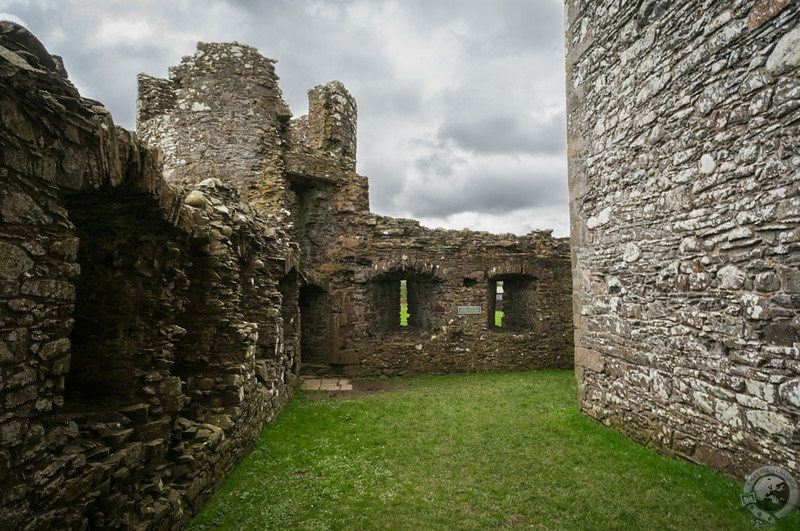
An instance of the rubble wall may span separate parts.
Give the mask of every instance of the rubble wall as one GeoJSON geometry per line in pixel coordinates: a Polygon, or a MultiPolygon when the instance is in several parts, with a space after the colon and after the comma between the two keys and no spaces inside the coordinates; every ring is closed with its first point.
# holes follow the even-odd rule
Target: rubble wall
{"type": "Polygon", "coordinates": [[[38,41],[22,27],[0,21],[0,283],[0,522],[8,529],[181,528],[250,448],[265,425],[283,408],[296,382],[297,352],[284,347],[283,314],[292,312],[278,290],[278,280],[297,266],[298,250],[282,230],[240,201],[236,190],[216,179],[205,179],[190,191],[164,182],[156,151],[141,144],[134,134],[116,126],[100,103],[82,98],[38,41]]]}
{"type": "MultiPolygon", "coordinates": [[[[357,103],[341,82],[335,81],[309,89],[309,114],[292,120],[282,129],[275,110],[284,109],[273,71],[268,68],[249,70],[247,65],[272,65],[272,61],[239,44],[200,44],[194,56],[185,57],[179,67],[171,69],[168,81],[140,75],[139,130],[147,141],[168,155],[165,170],[173,178],[182,171],[193,172],[168,153],[195,153],[199,159],[198,168],[227,168],[235,155],[245,162],[266,156],[277,173],[249,190],[249,202],[270,219],[283,224],[299,244],[300,259],[295,281],[284,281],[283,296],[296,298],[301,309],[296,333],[305,350],[301,355],[302,370],[313,375],[330,374],[365,377],[492,370],[525,370],[572,367],[571,288],[568,239],[554,239],[548,231],[521,236],[427,229],[415,221],[377,216],[369,211],[368,179],[356,173],[357,103]],[[507,316],[506,326],[495,327],[489,292],[499,282],[518,283],[517,310],[507,316]],[[400,281],[410,282],[411,323],[400,323],[400,281]],[[242,142],[255,127],[271,133],[255,142],[242,142]],[[238,102],[234,119],[220,101],[238,102]],[[259,95],[260,77],[266,75],[269,91],[259,95]],[[244,112],[255,93],[257,113],[244,112]],[[213,157],[225,155],[219,163],[213,157]]],[[[235,168],[212,174],[236,184],[241,174],[257,183],[263,177],[235,168]]]]}
{"type": "Polygon", "coordinates": [[[282,98],[273,61],[264,57],[253,47],[237,44],[199,43],[195,54],[184,57],[179,65],[171,68],[167,79],[161,79],[142,74],[138,77],[137,132],[145,142],[157,144],[162,153],[165,180],[180,184],[197,183],[209,178],[218,178],[235,185],[243,197],[256,204],[277,205],[277,210],[285,208],[284,147],[291,112],[282,98]]]}
{"type": "Polygon", "coordinates": [[[799,476],[800,420],[800,286],[798,272],[800,261],[800,79],[800,4],[789,0],[633,2],[568,0],[566,4],[567,86],[576,371],[580,409],[587,415],[665,453],[707,464],[741,478],[760,464],[779,464],[799,476]]]}
{"type": "Polygon", "coordinates": [[[301,275],[307,285],[316,289],[317,304],[326,307],[326,323],[308,323],[317,316],[300,316],[310,334],[324,334],[315,350],[302,352],[304,372],[365,377],[503,370],[529,370],[572,367],[572,325],[570,317],[570,287],[569,240],[553,238],[549,231],[534,232],[522,237],[464,230],[458,231],[423,228],[417,221],[379,216],[369,212],[367,179],[355,173],[356,102],[338,81],[309,90],[309,114],[292,122],[287,168],[289,187],[294,199],[292,214],[296,237],[301,247],[301,275]],[[506,314],[506,326],[494,326],[494,288],[504,280],[512,284],[518,278],[521,303],[516,313],[523,315],[514,326],[514,313],[506,314]],[[400,316],[400,281],[407,283],[409,320],[402,324],[400,316]]]}
{"type": "Polygon", "coordinates": [[[332,264],[329,277],[330,297],[333,301],[336,336],[329,357],[328,372],[356,376],[376,377],[502,370],[533,370],[551,368],[572,368],[572,324],[569,318],[571,285],[568,254],[568,239],[554,239],[548,231],[534,232],[522,237],[475,232],[424,228],[414,220],[391,218],[371,214],[362,216],[349,237],[341,242],[340,261],[332,264]],[[509,302],[514,293],[525,302],[516,307],[496,303],[497,283],[505,284],[504,301],[509,302]],[[400,317],[401,280],[406,284],[409,317],[404,325],[400,317]],[[495,326],[495,309],[501,307],[505,311],[499,326],[495,326]]]}

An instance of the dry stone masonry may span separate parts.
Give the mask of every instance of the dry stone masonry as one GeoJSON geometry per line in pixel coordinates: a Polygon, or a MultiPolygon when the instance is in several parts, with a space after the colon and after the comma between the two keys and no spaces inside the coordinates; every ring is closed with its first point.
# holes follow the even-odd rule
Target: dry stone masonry
{"type": "Polygon", "coordinates": [[[427,373],[571,367],[572,330],[569,315],[570,286],[567,239],[553,239],[548,232],[534,232],[524,237],[426,229],[413,220],[387,218],[369,213],[368,180],[356,173],[357,102],[339,81],[309,90],[309,114],[290,121],[270,62],[249,46],[200,43],[194,56],[185,57],[165,81],[141,75],[138,130],[146,142],[165,152],[164,172],[168,179],[183,182],[213,177],[232,182],[271,219],[287,226],[300,246],[299,267],[282,279],[284,297],[296,298],[301,312],[293,333],[300,337],[303,367],[319,374],[331,373],[349,376],[390,376],[427,373]],[[499,280],[509,287],[503,295],[519,302],[506,306],[506,327],[494,327],[495,286],[499,280]],[[400,282],[407,282],[410,320],[404,327],[400,321],[400,282]],[[465,306],[478,307],[478,314],[458,313],[465,306]],[[253,162],[271,160],[269,167],[253,162]],[[246,90],[235,96],[236,87],[246,90]]]}
{"type": "Polygon", "coordinates": [[[576,361],[580,408],[585,414],[663,452],[710,465],[741,479],[759,464],[778,464],[800,477],[800,187],[800,4],[792,0],[725,1],[605,0],[567,0],[567,85],[576,361]]]}
{"type": "Polygon", "coordinates": [[[50,55],[33,35],[12,23],[0,22],[0,461],[0,527],[14,529],[180,529],[248,451],[264,426],[280,412],[297,384],[300,371],[361,376],[572,367],[571,286],[568,241],[537,231],[523,237],[423,228],[417,222],[370,214],[367,179],[355,173],[357,103],[340,82],[333,82],[309,91],[310,114],[294,121],[280,94],[272,62],[244,44],[202,44],[164,79],[139,77],[138,135],[118,127],[100,103],[79,96],[58,57],[50,55]],[[400,321],[401,304],[408,306],[408,323],[400,321]],[[495,310],[504,310],[502,326],[495,326],[495,310]]]}

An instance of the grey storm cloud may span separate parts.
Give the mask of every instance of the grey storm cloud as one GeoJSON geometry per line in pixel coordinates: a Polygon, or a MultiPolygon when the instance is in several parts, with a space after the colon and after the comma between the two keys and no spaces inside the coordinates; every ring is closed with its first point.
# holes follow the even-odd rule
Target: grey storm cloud
{"type": "MultiPolygon", "coordinates": [[[[534,212],[538,204],[561,205],[563,216],[556,234],[567,232],[566,173],[565,159],[562,0],[232,0],[193,0],[189,2],[155,2],[148,0],[89,2],[57,0],[0,0],[0,11],[22,19],[53,54],[61,55],[72,80],[84,96],[102,101],[119,124],[134,129],[137,73],[166,77],[168,68],[194,52],[196,42],[240,42],[254,46],[265,56],[278,60],[276,67],[284,97],[296,117],[307,112],[307,91],[317,85],[339,79],[356,98],[359,108],[358,171],[369,177],[372,208],[380,214],[426,216],[435,221],[454,213],[473,212],[497,216],[516,211],[534,212]]],[[[527,220],[519,225],[532,226],[536,220],[527,220]]],[[[492,230],[491,226],[470,228],[492,230]]]]}
{"type": "Polygon", "coordinates": [[[567,200],[567,187],[562,178],[562,162],[556,158],[530,158],[505,161],[492,156],[475,164],[469,164],[466,159],[452,153],[457,150],[443,149],[435,154],[429,155],[416,161],[416,166],[424,186],[408,186],[396,198],[398,205],[417,217],[444,217],[465,212],[480,212],[497,215],[507,214],[521,209],[547,206],[567,200]]]}
{"type": "Polygon", "coordinates": [[[552,175],[543,175],[533,179],[530,174],[508,173],[509,174],[496,173],[484,175],[467,183],[451,183],[437,188],[441,190],[438,194],[427,193],[420,190],[412,190],[403,195],[402,203],[414,217],[444,217],[465,212],[482,212],[496,215],[509,214],[521,209],[545,206],[566,199],[566,184],[559,186],[559,177],[552,175]]]}
{"type": "Polygon", "coordinates": [[[563,26],[561,22],[563,2],[556,1],[504,0],[442,0],[438,1],[422,0],[404,0],[404,4],[413,13],[421,28],[430,30],[441,24],[443,20],[454,20],[462,23],[461,37],[469,46],[471,53],[493,54],[519,53],[533,49],[547,53],[551,52],[560,53],[560,41],[563,37],[563,26]]]}
{"type": "Polygon", "coordinates": [[[481,116],[460,116],[441,125],[437,136],[443,141],[452,140],[458,147],[478,153],[529,153],[558,154],[566,151],[566,118],[563,112],[538,121],[527,119],[522,115],[510,113],[504,114],[492,114],[481,116]]]}

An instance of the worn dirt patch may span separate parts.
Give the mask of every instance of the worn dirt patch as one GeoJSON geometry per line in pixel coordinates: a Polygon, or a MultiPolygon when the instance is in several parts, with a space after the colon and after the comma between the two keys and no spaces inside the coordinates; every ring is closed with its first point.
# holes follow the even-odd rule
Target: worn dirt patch
{"type": "Polygon", "coordinates": [[[351,380],[352,390],[344,391],[337,391],[329,392],[329,394],[336,396],[348,397],[357,396],[366,396],[395,391],[403,388],[405,386],[402,383],[389,380],[351,380]]]}

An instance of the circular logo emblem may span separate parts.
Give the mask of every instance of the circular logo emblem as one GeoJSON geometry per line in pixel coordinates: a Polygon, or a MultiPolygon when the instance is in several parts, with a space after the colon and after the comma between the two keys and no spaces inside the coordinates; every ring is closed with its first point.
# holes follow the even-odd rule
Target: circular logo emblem
{"type": "Polygon", "coordinates": [[[790,473],[781,467],[773,466],[764,466],[751,473],[747,479],[741,495],[742,503],[753,515],[759,521],[773,524],[790,514],[796,506],[800,492],[797,483],[790,473]]]}

